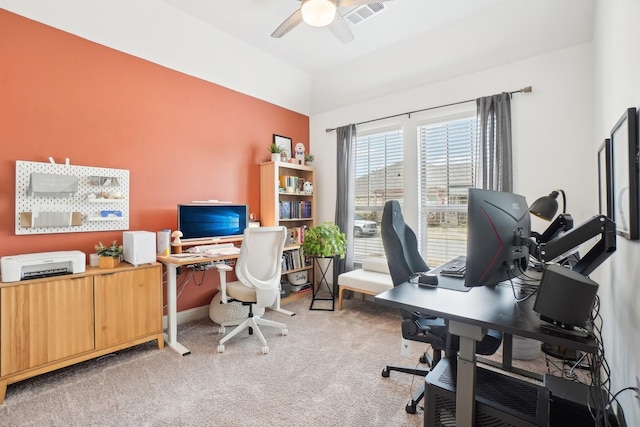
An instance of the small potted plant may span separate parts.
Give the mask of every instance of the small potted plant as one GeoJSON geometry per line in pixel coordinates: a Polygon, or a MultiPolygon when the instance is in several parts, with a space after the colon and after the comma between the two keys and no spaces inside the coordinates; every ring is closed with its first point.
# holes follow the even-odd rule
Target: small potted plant
{"type": "Polygon", "coordinates": [[[306,165],[311,165],[314,159],[314,155],[310,153],[306,153],[304,157],[304,161],[306,165]]]}
{"type": "Polygon", "coordinates": [[[271,154],[271,160],[275,162],[280,161],[282,149],[281,147],[274,143],[273,143],[269,145],[268,149],[271,154]]]}
{"type": "Polygon", "coordinates": [[[106,246],[101,242],[95,246],[96,252],[99,257],[99,268],[114,268],[119,265],[120,259],[123,253],[123,245],[118,245],[115,239],[110,246],[106,246]]]}
{"type": "Polygon", "coordinates": [[[312,227],[305,231],[304,240],[302,246],[305,255],[315,257],[331,258],[337,256],[341,259],[345,258],[347,245],[347,241],[345,233],[341,232],[338,226],[330,222],[325,222],[320,225],[312,227]]]}

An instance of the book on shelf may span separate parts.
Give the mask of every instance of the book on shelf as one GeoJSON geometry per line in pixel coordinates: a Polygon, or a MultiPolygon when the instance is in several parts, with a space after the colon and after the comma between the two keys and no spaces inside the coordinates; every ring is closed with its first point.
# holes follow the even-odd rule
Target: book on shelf
{"type": "Polygon", "coordinates": [[[307,219],[311,218],[311,210],[312,206],[310,201],[303,201],[296,200],[292,201],[279,201],[279,209],[280,219],[307,219]]]}
{"type": "Polygon", "coordinates": [[[311,284],[312,283],[308,282],[300,285],[290,285],[290,288],[292,292],[300,293],[303,292],[311,291],[311,284]]]}
{"type": "Polygon", "coordinates": [[[292,270],[297,270],[307,266],[306,259],[303,252],[300,248],[289,250],[283,251],[281,266],[282,273],[286,273],[292,270]]]}
{"type": "Polygon", "coordinates": [[[287,244],[291,245],[300,244],[304,243],[304,237],[307,227],[308,226],[301,226],[299,227],[292,227],[287,229],[288,235],[287,244]]]}

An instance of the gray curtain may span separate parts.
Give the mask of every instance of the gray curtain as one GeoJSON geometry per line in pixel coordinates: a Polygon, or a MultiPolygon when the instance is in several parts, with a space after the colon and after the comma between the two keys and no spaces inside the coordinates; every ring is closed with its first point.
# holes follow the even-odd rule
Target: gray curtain
{"type": "Polygon", "coordinates": [[[497,191],[513,192],[513,184],[512,147],[510,93],[504,92],[500,94],[476,99],[477,109],[478,139],[478,158],[476,164],[476,186],[480,188],[497,191]]]}
{"type": "Polygon", "coordinates": [[[355,189],[353,165],[354,148],[356,136],[356,128],[355,124],[351,124],[336,129],[337,137],[337,179],[335,221],[336,225],[346,234],[348,245],[345,259],[337,260],[333,270],[334,284],[334,292],[337,288],[337,276],[344,272],[353,270],[354,266],[353,245],[353,237],[355,205],[355,189]]]}

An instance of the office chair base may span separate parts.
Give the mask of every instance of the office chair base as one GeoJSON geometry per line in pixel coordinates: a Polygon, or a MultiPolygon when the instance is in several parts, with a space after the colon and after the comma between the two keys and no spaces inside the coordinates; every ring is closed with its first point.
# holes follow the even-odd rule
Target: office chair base
{"type": "MultiPolygon", "coordinates": [[[[258,325],[274,327],[281,327],[281,334],[284,336],[288,335],[288,330],[285,324],[265,319],[258,316],[254,316],[246,319],[241,323],[227,335],[221,339],[217,348],[218,353],[223,353],[225,349],[224,343],[239,333],[246,329],[248,329],[250,336],[254,331],[260,340],[263,346],[261,350],[263,354],[268,354],[269,350],[266,340],[258,326],[258,325]]],[[[223,324],[219,329],[219,333],[224,333],[225,327],[223,324]]]]}
{"type": "Polygon", "coordinates": [[[398,366],[394,366],[388,365],[382,371],[382,377],[389,377],[391,371],[400,372],[424,377],[431,371],[428,369],[422,369],[402,367],[398,366]]]}

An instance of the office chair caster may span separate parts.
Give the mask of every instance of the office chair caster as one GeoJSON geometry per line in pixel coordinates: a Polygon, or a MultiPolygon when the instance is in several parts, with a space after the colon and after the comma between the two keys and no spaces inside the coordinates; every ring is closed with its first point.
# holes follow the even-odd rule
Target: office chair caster
{"type": "Polygon", "coordinates": [[[288,330],[287,328],[283,328],[281,332],[282,335],[284,336],[288,335],[288,330]]]}
{"type": "Polygon", "coordinates": [[[405,408],[407,413],[412,414],[416,414],[417,410],[417,405],[415,401],[413,400],[411,400],[406,406],[405,408]]]}
{"type": "Polygon", "coordinates": [[[381,372],[382,377],[388,378],[390,375],[390,371],[387,367],[383,368],[382,373],[381,372]]]}
{"type": "Polygon", "coordinates": [[[262,349],[262,354],[265,355],[269,353],[269,347],[267,346],[263,346],[262,349]]]}
{"type": "Polygon", "coordinates": [[[219,344],[217,348],[218,353],[223,353],[225,351],[225,347],[224,344],[219,344]]]}

